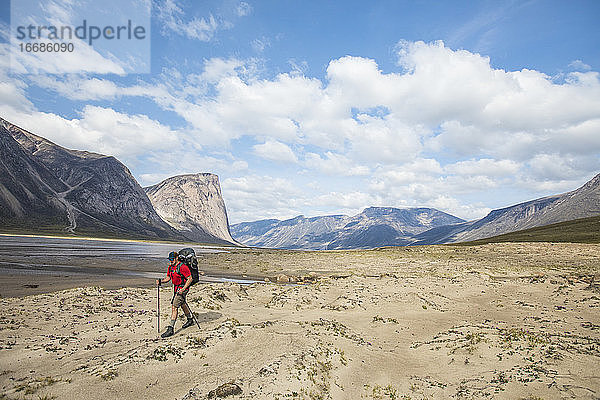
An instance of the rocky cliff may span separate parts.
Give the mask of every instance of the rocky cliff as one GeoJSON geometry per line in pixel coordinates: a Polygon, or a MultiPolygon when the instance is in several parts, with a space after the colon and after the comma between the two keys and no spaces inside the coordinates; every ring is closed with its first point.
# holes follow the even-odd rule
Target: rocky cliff
{"type": "Polygon", "coordinates": [[[0,119],[0,131],[2,154],[2,177],[0,183],[0,221],[3,226],[14,230],[31,228],[40,231],[53,231],[95,235],[143,238],[184,239],[159,217],[145,193],[126,167],[114,157],[82,151],[69,150],[0,119]]]}
{"type": "Polygon", "coordinates": [[[198,242],[207,242],[221,241],[225,243],[235,243],[230,233],[227,215],[224,201],[222,197],[218,176],[213,174],[205,173],[174,176],[156,185],[144,188],[158,214],[170,225],[189,239],[198,242]]]}
{"type": "Polygon", "coordinates": [[[67,215],[67,207],[56,194],[67,190],[67,186],[57,178],[40,162],[32,158],[8,132],[4,120],[0,126],[0,222],[3,227],[13,229],[33,229],[43,221],[42,225],[57,227],[61,229],[71,226],[67,215]]]}

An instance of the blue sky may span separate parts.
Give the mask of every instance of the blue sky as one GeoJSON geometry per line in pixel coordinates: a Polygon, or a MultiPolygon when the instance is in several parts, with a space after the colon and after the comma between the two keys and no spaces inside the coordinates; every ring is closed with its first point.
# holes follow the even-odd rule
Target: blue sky
{"type": "MultiPolygon", "coordinates": [[[[0,5],[2,29],[0,76],[0,116],[63,146],[114,155],[124,162],[142,185],[150,185],[172,175],[208,171],[219,175],[231,223],[268,218],[289,218],[297,215],[354,214],[369,206],[431,206],[466,219],[482,217],[492,209],[577,188],[600,171],[600,30],[597,26],[599,1],[249,1],[229,0],[199,1],[168,0],[151,2],[151,73],[129,73],[119,68],[118,61],[100,50],[69,61],[70,73],[57,73],[39,60],[20,58],[9,63],[10,4],[4,0],[0,5]]],[[[42,3],[57,11],[69,3],[57,0],[42,3]]],[[[85,10],[93,20],[94,2],[85,10]]]]}

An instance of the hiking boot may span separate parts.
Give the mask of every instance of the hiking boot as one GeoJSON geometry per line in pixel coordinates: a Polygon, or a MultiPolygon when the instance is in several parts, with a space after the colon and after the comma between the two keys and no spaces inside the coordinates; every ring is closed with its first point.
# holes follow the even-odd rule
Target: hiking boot
{"type": "Polygon", "coordinates": [[[174,334],[174,330],[172,326],[168,326],[166,330],[161,336],[162,338],[166,338],[172,336],[174,334]]]}
{"type": "Polygon", "coordinates": [[[186,322],[183,324],[182,329],[192,326],[194,323],[194,319],[192,318],[188,318],[186,322]]]}

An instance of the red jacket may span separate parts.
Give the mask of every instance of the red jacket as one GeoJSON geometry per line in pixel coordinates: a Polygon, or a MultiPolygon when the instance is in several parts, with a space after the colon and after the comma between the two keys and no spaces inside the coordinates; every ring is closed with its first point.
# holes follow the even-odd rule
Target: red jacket
{"type": "Polygon", "coordinates": [[[185,284],[185,281],[191,276],[191,272],[188,266],[181,262],[177,261],[178,262],[169,264],[169,266],[167,274],[170,278],[174,286],[175,292],[177,292],[181,290],[185,284]]]}

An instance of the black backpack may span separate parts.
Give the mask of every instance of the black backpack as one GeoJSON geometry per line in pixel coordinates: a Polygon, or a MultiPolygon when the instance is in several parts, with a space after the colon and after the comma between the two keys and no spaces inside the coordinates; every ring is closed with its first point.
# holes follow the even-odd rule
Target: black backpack
{"type": "MultiPolygon", "coordinates": [[[[196,257],[195,252],[192,248],[184,248],[178,252],[178,260],[184,264],[190,269],[191,275],[193,279],[191,284],[193,285],[199,282],[199,277],[198,262],[196,257]]],[[[176,272],[179,273],[179,267],[176,272]]]]}

